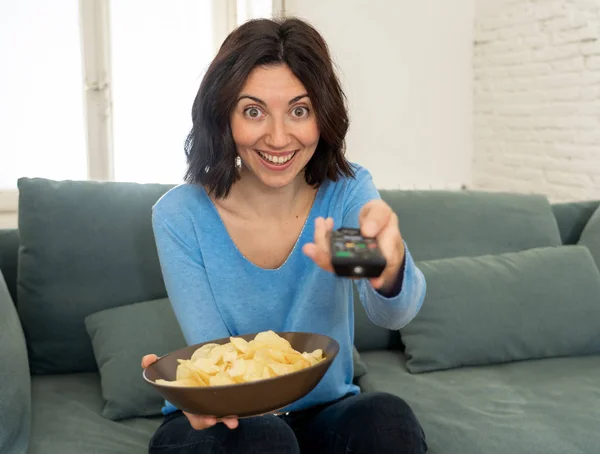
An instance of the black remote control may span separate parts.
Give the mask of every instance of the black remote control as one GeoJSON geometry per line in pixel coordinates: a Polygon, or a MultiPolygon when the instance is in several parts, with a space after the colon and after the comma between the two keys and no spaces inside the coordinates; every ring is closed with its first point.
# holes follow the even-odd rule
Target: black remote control
{"type": "Polygon", "coordinates": [[[372,278],[379,277],[383,271],[386,265],[386,261],[381,252],[375,239],[362,236],[359,229],[343,227],[330,233],[330,240],[331,260],[335,272],[338,276],[366,278],[372,278]]]}

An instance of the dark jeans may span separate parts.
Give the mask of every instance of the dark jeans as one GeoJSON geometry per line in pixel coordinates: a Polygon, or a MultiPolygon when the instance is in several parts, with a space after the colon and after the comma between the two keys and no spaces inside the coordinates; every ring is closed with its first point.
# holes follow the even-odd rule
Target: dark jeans
{"type": "Polygon", "coordinates": [[[281,416],[270,415],[241,419],[236,429],[230,429],[220,423],[210,428],[198,431],[193,429],[183,413],[177,412],[167,416],[151,440],[149,454],[186,454],[190,453],[205,454],[296,454],[300,453],[353,454],[420,454],[428,452],[424,433],[412,410],[405,401],[396,396],[385,393],[364,393],[347,397],[333,403],[281,416]]]}

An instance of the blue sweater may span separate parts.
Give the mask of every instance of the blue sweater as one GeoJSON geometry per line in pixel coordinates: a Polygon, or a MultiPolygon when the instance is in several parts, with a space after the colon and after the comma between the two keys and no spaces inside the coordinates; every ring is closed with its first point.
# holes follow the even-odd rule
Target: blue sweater
{"type": "MultiPolygon", "coordinates": [[[[335,182],[328,180],[321,185],[305,225],[294,248],[284,264],[277,269],[263,269],[248,261],[236,247],[228,233],[212,201],[201,186],[181,184],[167,192],[153,207],[153,225],[161,267],[170,300],[186,341],[189,345],[219,338],[263,331],[306,331],[324,334],[334,338],[340,345],[340,352],[323,379],[312,392],[284,409],[290,412],[336,399],[348,394],[355,394],[360,391],[353,383],[353,366],[352,349],[354,338],[353,282],[323,270],[302,253],[302,245],[313,241],[315,219],[320,216],[334,218],[334,227],[358,227],[358,216],[361,208],[366,202],[380,197],[369,171],[354,164],[355,178],[344,178],[335,182]]],[[[381,327],[396,330],[410,322],[421,308],[427,284],[407,249],[400,293],[390,298],[378,293],[367,280],[357,281],[361,302],[370,320],[381,327]]],[[[168,401],[163,410],[164,415],[173,412],[175,408],[168,401]]]]}

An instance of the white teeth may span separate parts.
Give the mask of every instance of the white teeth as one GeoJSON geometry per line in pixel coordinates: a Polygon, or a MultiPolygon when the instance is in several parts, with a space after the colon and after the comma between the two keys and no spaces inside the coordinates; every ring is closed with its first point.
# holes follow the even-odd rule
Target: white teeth
{"type": "Polygon", "coordinates": [[[292,159],[295,154],[295,152],[291,154],[285,156],[281,156],[269,155],[262,152],[258,152],[264,159],[276,164],[283,164],[287,162],[292,159]]]}

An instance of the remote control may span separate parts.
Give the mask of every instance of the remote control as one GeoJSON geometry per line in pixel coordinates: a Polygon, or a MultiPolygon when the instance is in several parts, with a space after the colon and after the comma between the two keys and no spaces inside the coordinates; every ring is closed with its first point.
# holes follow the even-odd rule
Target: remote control
{"type": "Polygon", "coordinates": [[[331,260],[335,272],[338,276],[351,277],[370,278],[379,277],[383,271],[386,265],[386,261],[381,252],[375,239],[362,236],[359,229],[343,227],[332,232],[330,238],[331,260]]]}

